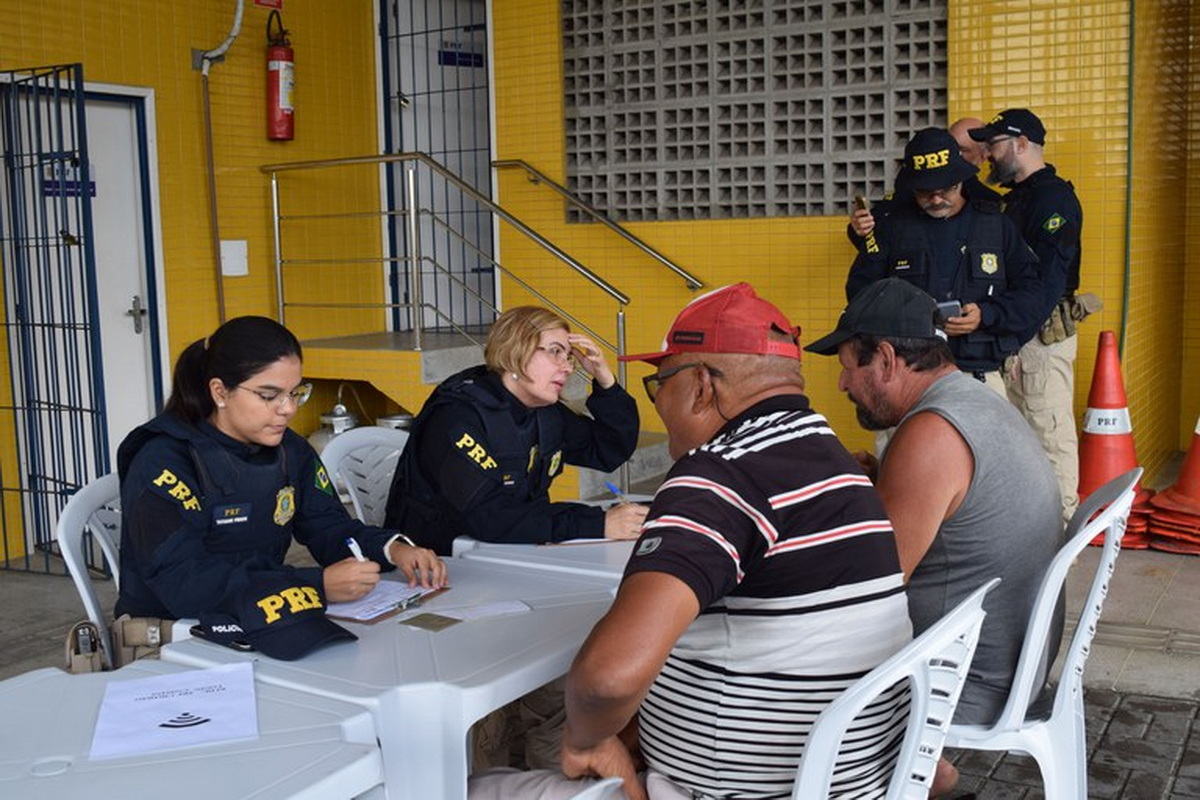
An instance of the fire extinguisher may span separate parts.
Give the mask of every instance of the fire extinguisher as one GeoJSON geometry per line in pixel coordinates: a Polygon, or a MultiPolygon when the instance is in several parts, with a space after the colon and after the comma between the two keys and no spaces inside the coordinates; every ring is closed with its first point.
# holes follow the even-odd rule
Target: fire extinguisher
{"type": "Polygon", "coordinates": [[[267,21],[267,135],[270,140],[292,140],[294,136],[294,52],[287,37],[288,31],[284,29],[278,10],[272,10],[267,21]]]}

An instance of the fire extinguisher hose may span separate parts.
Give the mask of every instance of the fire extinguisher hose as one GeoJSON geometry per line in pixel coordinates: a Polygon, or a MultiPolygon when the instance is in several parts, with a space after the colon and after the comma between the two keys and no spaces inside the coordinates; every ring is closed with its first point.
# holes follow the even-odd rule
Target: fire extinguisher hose
{"type": "Polygon", "coordinates": [[[277,9],[271,11],[268,17],[266,29],[267,29],[267,42],[268,46],[289,46],[288,31],[283,27],[279,11],[277,9]],[[275,29],[273,33],[272,29],[273,24],[275,29]]]}

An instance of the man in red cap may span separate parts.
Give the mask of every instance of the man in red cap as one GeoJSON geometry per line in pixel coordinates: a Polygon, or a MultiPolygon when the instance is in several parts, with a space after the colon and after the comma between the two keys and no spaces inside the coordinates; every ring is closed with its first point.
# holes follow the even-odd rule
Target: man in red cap
{"type": "MultiPolygon", "coordinates": [[[[795,328],[780,311],[743,282],[703,296],[682,309],[659,352],[624,357],[658,368],[642,382],[667,428],[674,465],[657,493],[612,607],[585,642],[568,676],[562,767],[567,776],[622,776],[628,797],[789,797],[807,733],[816,714],[843,689],[905,645],[912,635],[892,527],[868,479],[803,393],[795,328]],[[630,739],[638,742],[648,770],[640,784],[630,739]]],[[[886,785],[889,742],[898,744],[904,716],[899,695],[859,735],[879,742],[877,774],[866,763],[856,775],[867,784],[886,785]]],[[[523,784],[522,791],[488,796],[569,797],[523,784]]],[[[836,792],[850,776],[840,772],[833,777],[836,792]]]]}

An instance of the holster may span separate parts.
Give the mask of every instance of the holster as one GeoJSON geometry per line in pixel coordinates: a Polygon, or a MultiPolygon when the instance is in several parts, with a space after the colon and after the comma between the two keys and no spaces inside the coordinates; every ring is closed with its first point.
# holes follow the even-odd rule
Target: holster
{"type": "Polygon", "coordinates": [[[1076,333],[1075,322],[1068,314],[1063,314],[1063,306],[1068,301],[1060,301],[1054,308],[1039,331],[1038,338],[1044,345],[1051,345],[1065,340],[1076,333]]]}
{"type": "Polygon", "coordinates": [[[1077,324],[1102,308],[1102,302],[1099,297],[1091,293],[1085,293],[1061,300],[1055,307],[1038,333],[1039,340],[1044,344],[1048,345],[1063,341],[1077,333],[1077,324]]]}
{"type": "Polygon", "coordinates": [[[103,671],[105,667],[99,629],[91,620],[83,620],[73,625],[67,635],[66,646],[65,671],[74,674],[79,674],[103,671]]]}
{"type": "Polygon", "coordinates": [[[157,658],[162,645],[170,642],[173,620],[147,617],[135,617],[125,614],[115,620],[112,627],[114,669],[144,658],[157,658]]]}

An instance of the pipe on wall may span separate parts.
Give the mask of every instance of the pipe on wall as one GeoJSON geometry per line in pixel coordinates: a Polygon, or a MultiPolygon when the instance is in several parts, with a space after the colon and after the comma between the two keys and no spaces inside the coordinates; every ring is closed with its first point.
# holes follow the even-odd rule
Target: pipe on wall
{"type": "Polygon", "coordinates": [[[193,66],[196,67],[198,62],[202,81],[209,202],[210,226],[219,322],[224,323],[226,319],[223,277],[220,250],[219,220],[213,148],[213,133],[209,84],[209,72],[212,64],[222,61],[225,53],[240,34],[243,16],[244,0],[237,0],[234,20],[226,39],[216,48],[198,53],[193,53],[193,66]]]}

